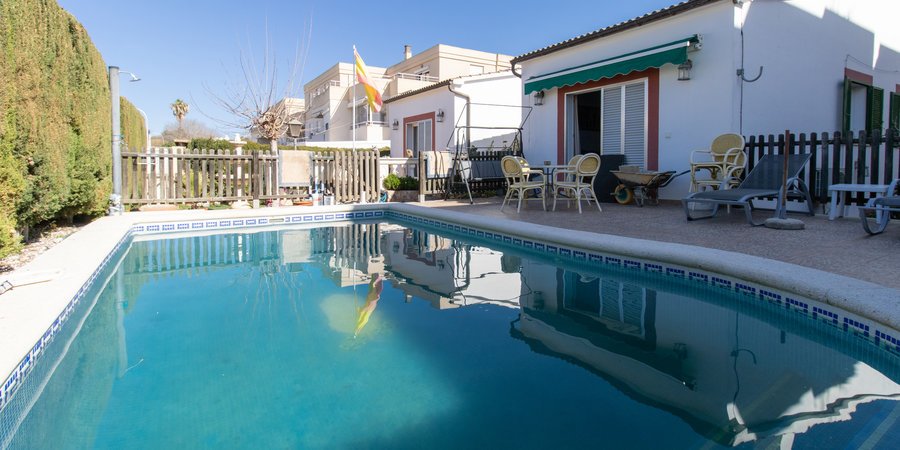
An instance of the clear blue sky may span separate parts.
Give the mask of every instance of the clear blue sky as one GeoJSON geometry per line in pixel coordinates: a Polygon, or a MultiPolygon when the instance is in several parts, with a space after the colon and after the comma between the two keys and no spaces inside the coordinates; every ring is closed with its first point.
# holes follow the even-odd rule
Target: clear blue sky
{"type": "Polygon", "coordinates": [[[176,122],[168,106],[178,97],[192,105],[188,116],[221,131],[232,131],[203,114],[222,119],[233,119],[213,103],[204,85],[217,92],[241,82],[240,53],[258,55],[263,54],[267,27],[281,73],[287,73],[298,43],[309,45],[302,78],[293,96],[302,97],[302,85],[339,61],[350,62],[354,43],[368,65],[386,67],[401,60],[404,44],[412,45],[414,54],[439,43],[515,56],[673,4],[678,0],[629,0],[484,1],[459,0],[454,2],[293,1],[179,0],[131,1],[120,0],[59,0],[59,4],[75,16],[85,27],[107,63],[138,74],[143,81],[128,84],[122,76],[122,94],[147,113],[153,135],[160,133],[165,124],[176,122]],[[311,35],[307,44],[304,31],[306,22],[311,23],[311,35]]]}

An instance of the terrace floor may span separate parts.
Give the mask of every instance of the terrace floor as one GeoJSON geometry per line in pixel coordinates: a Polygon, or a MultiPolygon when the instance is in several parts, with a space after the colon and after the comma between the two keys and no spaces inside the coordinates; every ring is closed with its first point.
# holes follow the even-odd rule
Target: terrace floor
{"type": "MultiPolygon", "coordinates": [[[[869,236],[863,230],[857,217],[844,217],[830,222],[818,207],[816,217],[795,213],[788,216],[804,221],[805,229],[796,231],[778,230],[747,225],[742,209],[733,208],[730,214],[723,208],[715,219],[687,222],[680,204],[662,202],[661,206],[638,206],[602,203],[603,211],[583,206],[584,212],[579,214],[574,204],[568,209],[563,201],[558,206],[556,211],[543,211],[538,202],[527,202],[517,214],[514,206],[499,210],[501,198],[476,199],[474,206],[462,201],[428,200],[421,205],[490,217],[584,231],[692,245],[743,253],[786,262],[856,278],[889,287],[900,289],[900,221],[893,221],[883,235],[869,236]]],[[[772,211],[758,210],[753,214],[757,221],[772,216],[772,211]]]]}

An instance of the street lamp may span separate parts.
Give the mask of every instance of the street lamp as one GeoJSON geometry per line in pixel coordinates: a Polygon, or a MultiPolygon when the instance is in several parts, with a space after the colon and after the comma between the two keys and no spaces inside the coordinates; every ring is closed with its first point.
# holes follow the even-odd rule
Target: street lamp
{"type": "Polygon", "coordinates": [[[135,82],[141,80],[133,73],[124,71],[120,71],[118,66],[108,66],[111,101],[112,106],[111,116],[112,128],[111,132],[112,138],[112,172],[113,192],[110,198],[111,205],[109,211],[110,215],[117,214],[121,214],[122,210],[121,200],[122,178],[121,153],[120,145],[121,141],[120,112],[119,75],[124,73],[130,75],[130,81],[135,82]]]}

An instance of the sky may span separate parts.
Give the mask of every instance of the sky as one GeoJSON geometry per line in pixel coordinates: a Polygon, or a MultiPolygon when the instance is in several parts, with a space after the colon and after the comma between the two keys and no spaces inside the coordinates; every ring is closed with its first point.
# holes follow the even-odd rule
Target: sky
{"type": "Polygon", "coordinates": [[[292,96],[303,97],[302,85],[338,62],[351,62],[353,44],[369,66],[387,67],[402,60],[404,44],[411,45],[414,54],[438,44],[444,44],[517,56],[675,3],[679,0],[610,0],[496,1],[412,2],[243,0],[166,0],[144,1],[103,0],[59,0],[59,4],[83,24],[107,64],[137,74],[142,81],[129,84],[127,75],[121,77],[121,93],[147,114],[152,135],[158,135],[166,125],[176,123],[169,105],[180,97],[191,106],[187,118],[200,121],[223,134],[238,131],[228,125],[239,121],[214,101],[240,91],[245,84],[241,69],[241,57],[261,66],[267,47],[280,77],[276,89],[280,98],[287,90],[287,74],[296,66],[292,96]]]}

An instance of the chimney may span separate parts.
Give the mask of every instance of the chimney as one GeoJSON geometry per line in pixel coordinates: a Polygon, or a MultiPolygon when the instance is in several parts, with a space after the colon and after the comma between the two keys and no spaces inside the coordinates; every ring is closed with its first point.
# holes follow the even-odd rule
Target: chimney
{"type": "Polygon", "coordinates": [[[406,60],[411,58],[412,54],[410,45],[404,45],[404,59],[406,60]]]}

